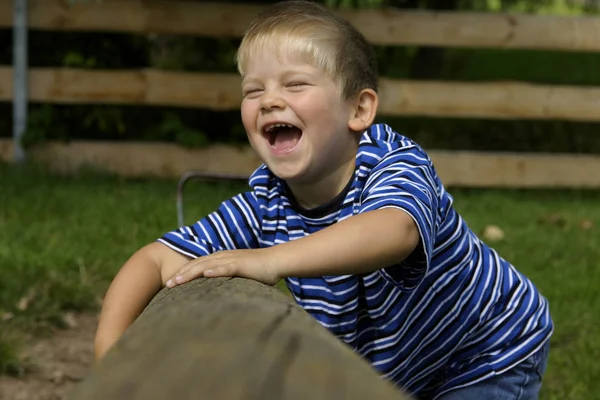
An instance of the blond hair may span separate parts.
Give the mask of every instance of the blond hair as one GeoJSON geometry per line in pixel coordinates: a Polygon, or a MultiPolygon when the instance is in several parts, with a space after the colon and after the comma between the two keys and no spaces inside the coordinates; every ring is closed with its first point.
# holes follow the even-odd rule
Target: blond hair
{"type": "Polygon", "coordinates": [[[361,33],[347,21],[336,15],[320,4],[304,0],[291,0],[278,3],[270,7],[252,21],[244,37],[236,54],[236,61],[240,74],[244,77],[244,67],[252,56],[268,45],[276,49],[277,55],[300,56],[315,67],[320,69],[340,86],[342,96],[346,99],[358,94],[362,90],[368,88],[377,91],[377,67],[373,49],[361,33]]]}

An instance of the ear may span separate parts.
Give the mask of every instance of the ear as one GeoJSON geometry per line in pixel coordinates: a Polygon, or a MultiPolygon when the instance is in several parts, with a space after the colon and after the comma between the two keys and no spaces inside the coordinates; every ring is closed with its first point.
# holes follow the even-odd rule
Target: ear
{"type": "Polygon", "coordinates": [[[358,95],[351,100],[351,107],[352,105],[351,113],[348,124],[349,129],[356,132],[362,132],[372,125],[375,118],[378,107],[378,95],[373,89],[363,89],[358,95]]]}

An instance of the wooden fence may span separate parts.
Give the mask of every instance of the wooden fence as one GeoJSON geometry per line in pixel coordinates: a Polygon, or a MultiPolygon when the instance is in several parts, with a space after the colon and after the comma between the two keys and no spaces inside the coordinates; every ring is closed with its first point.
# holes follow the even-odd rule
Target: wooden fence
{"type": "MultiPolygon", "coordinates": [[[[565,51],[600,51],[600,17],[565,17],[492,13],[425,12],[385,9],[381,10],[348,10],[338,11],[358,27],[372,43],[390,45],[422,45],[560,50],[565,51]]],[[[442,117],[592,121],[600,121],[600,87],[583,87],[560,85],[542,85],[514,82],[488,82],[480,83],[425,81],[415,82],[381,78],[381,114],[442,117]]],[[[155,106],[201,107],[216,110],[238,110],[241,97],[238,76],[233,74],[183,73],[148,69],[141,70],[111,71],[59,68],[31,68],[29,74],[29,98],[33,101],[70,104],[83,103],[141,104],[155,106]]],[[[264,7],[220,2],[209,3],[157,0],[108,0],[70,4],[64,0],[29,0],[29,18],[30,29],[202,35],[216,37],[240,37],[251,19],[264,7]]],[[[147,175],[178,176],[191,169],[249,174],[260,162],[249,149],[237,149],[220,146],[190,151],[171,144],[150,143],[92,142],[83,140],[68,144],[52,143],[34,148],[29,155],[55,169],[68,170],[88,163],[124,175],[147,175]]],[[[600,156],[590,155],[430,151],[443,182],[450,186],[571,187],[600,187],[600,156]]],[[[12,100],[12,71],[10,67],[0,67],[0,100],[12,100]]],[[[11,27],[12,4],[10,0],[0,0],[0,27],[11,27]]],[[[1,140],[0,158],[11,160],[14,154],[11,140],[1,140]]]]}

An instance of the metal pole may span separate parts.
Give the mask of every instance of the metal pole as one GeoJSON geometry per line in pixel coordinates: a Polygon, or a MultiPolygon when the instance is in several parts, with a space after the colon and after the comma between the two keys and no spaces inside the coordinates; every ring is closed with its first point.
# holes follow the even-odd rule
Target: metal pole
{"type": "Polygon", "coordinates": [[[13,0],[14,5],[13,24],[13,128],[14,150],[14,158],[16,162],[23,162],[25,159],[25,155],[22,145],[22,137],[27,127],[28,91],[28,59],[27,54],[28,48],[27,37],[28,33],[27,20],[27,15],[28,11],[27,0],[13,0]]]}
{"type": "Polygon", "coordinates": [[[177,215],[178,227],[183,227],[185,222],[184,218],[183,199],[183,190],[185,185],[189,180],[194,179],[217,180],[242,181],[248,181],[249,177],[245,175],[214,172],[192,170],[183,174],[180,179],[177,186],[176,201],[177,215]]]}

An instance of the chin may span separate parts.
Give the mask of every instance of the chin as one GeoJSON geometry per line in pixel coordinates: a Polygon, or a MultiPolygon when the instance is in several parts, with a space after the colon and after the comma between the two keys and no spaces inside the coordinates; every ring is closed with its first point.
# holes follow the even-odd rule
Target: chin
{"type": "Polygon", "coordinates": [[[297,181],[302,179],[303,173],[299,171],[291,171],[287,169],[283,170],[279,168],[274,167],[276,168],[269,167],[269,168],[274,175],[280,179],[287,181],[297,181]]]}
{"type": "Polygon", "coordinates": [[[262,162],[266,165],[273,174],[279,178],[284,180],[295,179],[304,176],[308,170],[304,157],[298,157],[297,154],[287,159],[284,157],[278,157],[271,154],[270,149],[261,148],[257,153],[262,162]]]}
{"type": "Polygon", "coordinates": [[[306,179],[307,173],[306,168],[299,166],[287,166],[277,165],[277,162],[274,163],[269,162],[265,163],[272,173],[280,179],[284,180],[288,182],[300,182],[306,179]]]}

